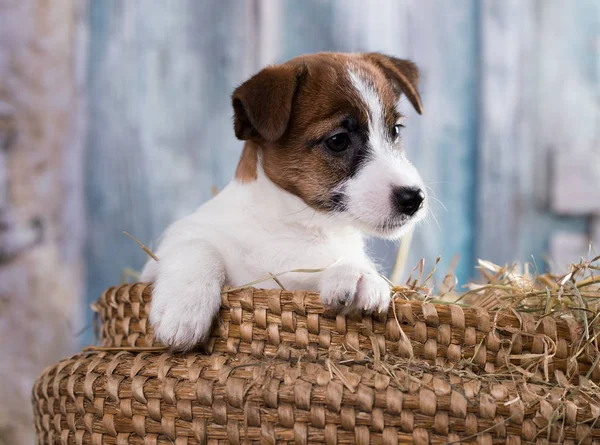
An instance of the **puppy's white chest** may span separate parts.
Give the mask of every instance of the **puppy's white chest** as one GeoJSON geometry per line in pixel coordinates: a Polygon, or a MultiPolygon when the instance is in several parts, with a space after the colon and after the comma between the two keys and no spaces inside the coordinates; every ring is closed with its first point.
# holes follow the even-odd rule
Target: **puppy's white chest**
{"type": "MultiPolygon", "coordinates": [[[[237,250],[237,255],[229,255],[225,260],[227,271],[227,281],[234,286],[240,286],[267,277],[271,274],[276,275],[284,273],[277,278],[286,288],[293,289],[316,290],[320,275],[316,272],[290,272],[300,269],[324,269],[344,258],[363,257],[362,239],[356,237],[331,234],[326,234],[300,230],[293,230],[278,234],[272,231],[268,239],[258,227],[254,238],[241,243],[236,242],[237,250]]],[[[259,287],[270,288],[279,287],[273,279],[260,283],[259,287]]]]}

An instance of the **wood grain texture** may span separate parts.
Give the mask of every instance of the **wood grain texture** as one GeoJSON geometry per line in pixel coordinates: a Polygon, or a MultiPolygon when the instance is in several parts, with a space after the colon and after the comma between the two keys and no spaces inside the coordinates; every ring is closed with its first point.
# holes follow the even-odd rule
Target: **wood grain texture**
{"type": "Polygon", "coordinates": [[[553,174],[551,186],[552,198],[552,209],[559,214],[583,215],[588,214],[600,214],[600,152],[596,153],[591,151],[575,152],[568,151],[556,153],[553,158],[553,174]]]}
{"type": "Polygon", "coordinates": [[[549,1],[537,0],[536,11],[538,18],[538,39],[539,45],[537,56],[540,66],[537,78],[539,121],[539,143],[553,153],[571,152],[573,156],[592,151],[600,154],[600,2],[593,0],[553,0],[549,1]]]}
{"type": "Polygon", "coordinates": [[[598,74],[583,49],[597,53],[597,19],[600,6],[597,2],[566,2],[558,0],[532,2],[488,0],[481,4],[481,119],[479,130],[476,255],[500,263],[529,260],[533,254],[543,267],[551,234],[556,231],[586,232],[586,220],[581,218],[562,218],[552,214],[549,189],[552,159],[555,152],[573,153],[597,138],[598,125],[587,118],[597,113],[591,100],[598,88],[598,74]],[[579,103],[590,113],[580,121],[574,103],[579,103]],[[582,21],[583,10],[588,18],[582,21]]]}
{"type": "Polygon", "coordinates": [[[0,2],[0,353],[3,358],[0,365],[0,445],[33,444],[32,418],[30,396],[34,380],[45,367],[74,352],[76,348],[75,330],[80,329],[83,276],[83,191],[82,160],[85,123],[84,91],[85,41],[87,26],[84,1],[60,0],[49,2],[24,0],[17,2],[0,2]]]}
{"type": "Polygon", "coordinates": [[[525,116],[534,116],[535,98],[534,82],[538,66],[535,56],[534,36],[537,29],[534,2],[498,1],[482,2],[480,28],[482,33],[481,52],[481,117],[479,136],[479,153],[478,166],[479,178],[477,202],[477,256],[501,263],[509,262],[530,253],[521,244],[523,232],[532,230],[524,225],[536,216],[535,212],[536,198],[533,187],[536,180],[543,181],[544,169],[534,170],[535,162],[546,156],[546,152],[534,143],[534,119],[529,119],[525,116]]]}
{"type": "Polygon", "coordinates": [[[540,131],[541,140],[551,153],[551,176],[549,182],[551,211],[562,216],[561,220],[573,220],[575,214],[585,227],[578,229],[568,227],[551,236],[551,251],[553,257],[561,256],[561,252],[568,250],[571,256],[587,258],[597,254],[600,243],[600,231],[598,221],[600,210],[600,158],[600,3],[593,0],[583,0],[575,2],[555,0],[540,10],[542,28],[539,40],[544,44],[540,50],[540,58],[545,61],[545,68],[540,80],[540,87],[546,94],[540,96],[540,120],[549,131],[540,131]],[[569,236],[574,239],[573,243],[567,248],[569,236]],[[578,235],[581,241],[575,240],[578,235]]]}
{"type": "Polygon", "coordinates": [[[156,245],[157,238],[171,222],[189,214],[210,197],[212,186],[222,188],[233,176],[241,148],[232,131],[230,95],[235,87],[256,69],[256,14],[254,2],[221,1],[209,2],[190,1],[153,2],[151,7],[144,1],[105,1],[92,3],[91,15],[90,108],[90,118],[93,124],[90,128],[86,163],[89,234],[87,254],[88,268],[88,296],[91,302],[111,283],[117,282],[124,268],[140,269],[146,254],[121,233],[126,230],[151,247],[156,245]]]}

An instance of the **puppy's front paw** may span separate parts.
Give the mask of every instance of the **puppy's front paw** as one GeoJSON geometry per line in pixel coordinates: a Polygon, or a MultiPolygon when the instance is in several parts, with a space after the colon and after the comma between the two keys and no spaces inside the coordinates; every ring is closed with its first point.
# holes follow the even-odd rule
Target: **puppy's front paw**
{"type": "Polygon", "coordinates": [[[374,270],[364,267],[352,265],[338,265],[325,270],[321,278],[319,288],[323,305],[347,312],[354,309],[358,310],[387,312],[390,303],[391,295],[390,288],[387,282],[374,270]]]}
{"type": "Polygon", "coordinates": [[[210,333],[213,319],[216,311],[211,309],[205,304],[206,300],[215,300],[220,301],[220,290],[201,294],[190,289],[168,287],[166,283],[164,287],[155,287],[153,293],[153,300],[150,313],[150,322],[154,329],[156,339],[172,349],[180,351],[189,350],[206,341],[210,333]]]}
{"type": "Polygon", "coordinates": [[[175,350],[183,351],[190,350],[207,339],[210,333],[213,320],[220,307],[222,286],[224,281],[224,270],[219,267],[220,261],[206,259],[206,267],[202,267],[197,258],[193,261],[182,262],[180,255],[176,254],[172,257],[167,255],[160,258],[157,270],[157,277],[153,291],[149,318],[157,339],[165,345],[175,350]]]}

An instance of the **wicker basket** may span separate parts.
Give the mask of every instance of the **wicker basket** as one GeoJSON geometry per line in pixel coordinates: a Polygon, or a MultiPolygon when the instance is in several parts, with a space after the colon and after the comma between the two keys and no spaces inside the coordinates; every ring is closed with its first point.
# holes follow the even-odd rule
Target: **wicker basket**
{"type": "Polygon", "coordinates": [[[147,317],[152,287],[140,283],[108,289],[94,307],[100,318],[101,347],[93,348],[46,369],[37,380],[33,394],[38,444],[239,444],[243,443],[412,444],[600,444],[599,402],[583,397],[561,398],[567,386],[600,382],[600,367],[584,349],[575,360],[568,359],[580,342],[580,325],[546,318],[538,321],[526,314],[489,313],[483,309],[396,300],[387,315],[379,318],[365,315],[342,317],[325,312],[316,293],[248,289],[223,293],[222,308],[206,353],[171,354],[154,341],[147,317]],[[507,370],[511,367],[531,374],[526,388],[507,370]],[[536,365],[541,354],[546,355],[542,366],[536,365]]]}

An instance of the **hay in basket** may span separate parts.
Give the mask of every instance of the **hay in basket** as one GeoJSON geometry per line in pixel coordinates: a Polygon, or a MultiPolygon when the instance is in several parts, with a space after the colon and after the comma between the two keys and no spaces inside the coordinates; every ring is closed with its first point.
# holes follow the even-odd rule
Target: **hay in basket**
{"type": "Polygon", "coordinates": [[[459,296],[450,288],[435,296],[427,286],[432,274],[424,278],[422,266],[405,286],[393,287],[394,298],[387,316],[356,314],[345,317],[329,313],[321,306],[318,293],[248,288],[224,290],[219,318],[204,352],[172,354],[155,341],[147,319],[152,286],[142,283],[126,284],[108,289],[94,306],[99,318],[100,344],[46,369],[34,384],[33,399],[38,444],[283,444],[536,444],[600,445],[599,286],[594,274],[599,266],[595,260],[571,266],[567,276],[517,274],[513,269],[480,262],[484,280],[459,296]]]}

